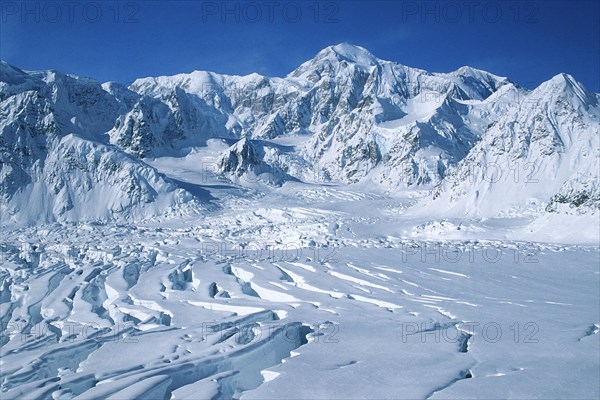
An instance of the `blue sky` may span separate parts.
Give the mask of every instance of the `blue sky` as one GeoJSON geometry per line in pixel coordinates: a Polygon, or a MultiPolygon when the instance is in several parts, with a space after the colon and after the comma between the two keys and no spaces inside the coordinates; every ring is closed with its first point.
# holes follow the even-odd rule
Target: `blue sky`
{"type": "Polygon", "coordinates": [[[52,69],[93,77],[101,81],[114,80],[127,83],[138,77],[174,74],[198,69],[233,74],[259,73],[271,76],[283,76],[328,45],[347,42],[364,46],[380,58],[436,72],[450,71],[467,64],[510,78],[527,87],[533,87],[560,72],[568,72],[594,92],[600,92],[600,1],[452,1],[444,2],[422,1],[302,1],[270,0],[250,2],[192,1],[108,1],[81,1],[28,2],[3,0],[1,4],[0,58],[23,69],[52,69]]]}

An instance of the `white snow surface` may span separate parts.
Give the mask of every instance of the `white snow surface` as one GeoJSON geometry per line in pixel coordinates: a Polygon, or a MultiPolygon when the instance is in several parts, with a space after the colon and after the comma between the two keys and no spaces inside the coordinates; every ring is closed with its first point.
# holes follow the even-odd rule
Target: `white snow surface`
{"type": "MultiPolygon", "coordinates": [[[[136,224],[56,224],[5,231],[0,246],[2,261],[2,398],[397,398],[598,398],[600,254],[597,245],[547,243],[503,238],[519,228],[511,219],[459,225],[457,221],[406,223],[396,211],[410,200],[348,190],[344,187],[289,184],[264,194],[210,181],[207,189],[224,207],[197,219],[172,216],[136,224]]],[[[158,159],[153,164],[160,169],[172,160],[158,159]]],[[[181,178],[190,171],[172,171],[181,178]]]]}
{"type": "Polygon", "coordinates": [[[0,218],[0,395],[2,399],[194,399],[531,398],[597,399],[600,395],[600,254],[598,98],[570,76],[562,73],[530,92],[502,77],[468,67],[449,73],[433,73],[378,59],[362,47],[344,44],[328,47],[284,78],[224,75],[200,71],[168,77],[142,78],[128,87],[50,71],[28,72],[0,63],[0,218]]]}

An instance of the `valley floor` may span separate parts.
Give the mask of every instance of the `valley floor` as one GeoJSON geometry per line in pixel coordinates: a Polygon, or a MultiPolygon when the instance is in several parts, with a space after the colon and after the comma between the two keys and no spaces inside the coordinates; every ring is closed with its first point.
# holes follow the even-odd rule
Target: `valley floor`
{"type": "Polygon", "coordinates": [[[527,217],[480,221],[408,219],[402,214],[413,201],[412,195],[396,196],[363,188],[291,183],[269,190],[243,188],[198,172],[198,163],[190,155],[184,160],[161,158],[152,164],[210,204],[206,213],[161,218],[137,224],[56,224],[3,231],[0,247],[1,320],[2,324],[0,378],[1,399],[52,398],[111,399],[288,398],[598,398],[600,394],[600,253],[597,245],[522,240],[527,217]]]}

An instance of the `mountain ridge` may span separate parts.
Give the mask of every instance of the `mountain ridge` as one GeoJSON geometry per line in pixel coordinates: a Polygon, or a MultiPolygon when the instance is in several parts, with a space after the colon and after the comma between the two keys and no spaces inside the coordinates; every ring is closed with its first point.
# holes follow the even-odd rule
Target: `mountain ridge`
{"type": "MultiPolygon", "coordinates": [[[[597,126],[599,95],[591,92],[569,75],[560,73],[530,91],[505,78],[466,65],[448,73],[433,73],[377,58],[365,48],[343,43],[326,48],[282,78],[251,74],[243,76],[201,71],[169,76],[138,78],[128,86],[52,71],[24,71],[5,62],[0,63],[0,100],[2,104],[2,208],[18,218],[17,200],[34,181],[49,180],[49,174],[67,174],[70,169],[45,170],[43,160],[50,159],[64,136],[71,135],[90,142],[94,152],[101,147],[121,160],[120,152],[131,154],[134,163],[139,164],[137,182],[153,182],[152,191],[168,194],[170,207],[193,200],[193,196],[171,185],[167,177],[146,180],[156,172],[142,160],[146,158],[180,154],[182,149],[207,145],[209,139],[248,140],[242,145],[234,145],[220,157],[220,172],[236,181],[248,171],[263,176],[265,171],[276,171],[277,177],[266,177],[266,183],[280,185],[289,180],[347,184],[366,182],[391,191],[433,189],[432,199],[446,199],[451,203],[469,193],[477,193],[477,201],[468,206],[461,200],[455,203],[477,215],[483,198],[492,197],[504,184],[487,182],[479,173],[471,186],[453,184],[471,168],[467,164],[485,164],[489,159],[499,165],[507,165],[498,152],[527,163],[534,161],[557,173],[543,175],[554,183],[531,194],[555,213],[566,203],[594,211],[599,207],[594,164],[596,160],[594,130],[597,126]],[[289,152],[269,142],[291,136],[300,138],[289,152]],[[557,157],[558,151],[572,154],[570,163],[558,165],[565,156],[557,157]],[[581,167],[572,160],[586,161],[581,167]],[[580,156],[587,151],[591,157],[580,156]]],[[[67,179],[61,187],[47,189],[62,194],[68,207],[56,205],[44,195],[40,212],[48,220],[67,218],[74,199],[86,194],[71,190],[67,179]]],[[[142,193],[134,191],[134,198],[122,199],[134,209],[147,207],[142,193]]],[[[493,212],[513,205],[497,200],[493,212]]],[[[105,211],[85,218],[108,218],[105,211]]],[[[522,196],[512,196],[522,202],[529,201],[522,196]]],[[[98,178],[86,177],[100,185],[98,178]]]]}

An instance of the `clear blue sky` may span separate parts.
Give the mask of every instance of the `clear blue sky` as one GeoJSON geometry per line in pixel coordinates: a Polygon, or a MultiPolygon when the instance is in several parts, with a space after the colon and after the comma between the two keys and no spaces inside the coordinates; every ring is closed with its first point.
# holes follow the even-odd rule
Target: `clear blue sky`
{"type": "Polygon", "coordinates": [[[568,72],[594,92],[600,92],[600,1],[493,1],[461,0],[446,2],[420,1],[304,1],[268,0],[229,2],[213,1],[80,1],[29,2],[1,0],[0,58],[23,69],[52,69],[93,77],[101,81],[114,80],[127,83],[138,77],[173,74],[195,70],[207,70],[232,74],[260,73],[271,76],[283,76],[327,45],[347,42],[364,46],[380,58],[436,72],[451,71],[465,64],[511,78],[524,86],[532,87],[560,72],[568,72]]]}

